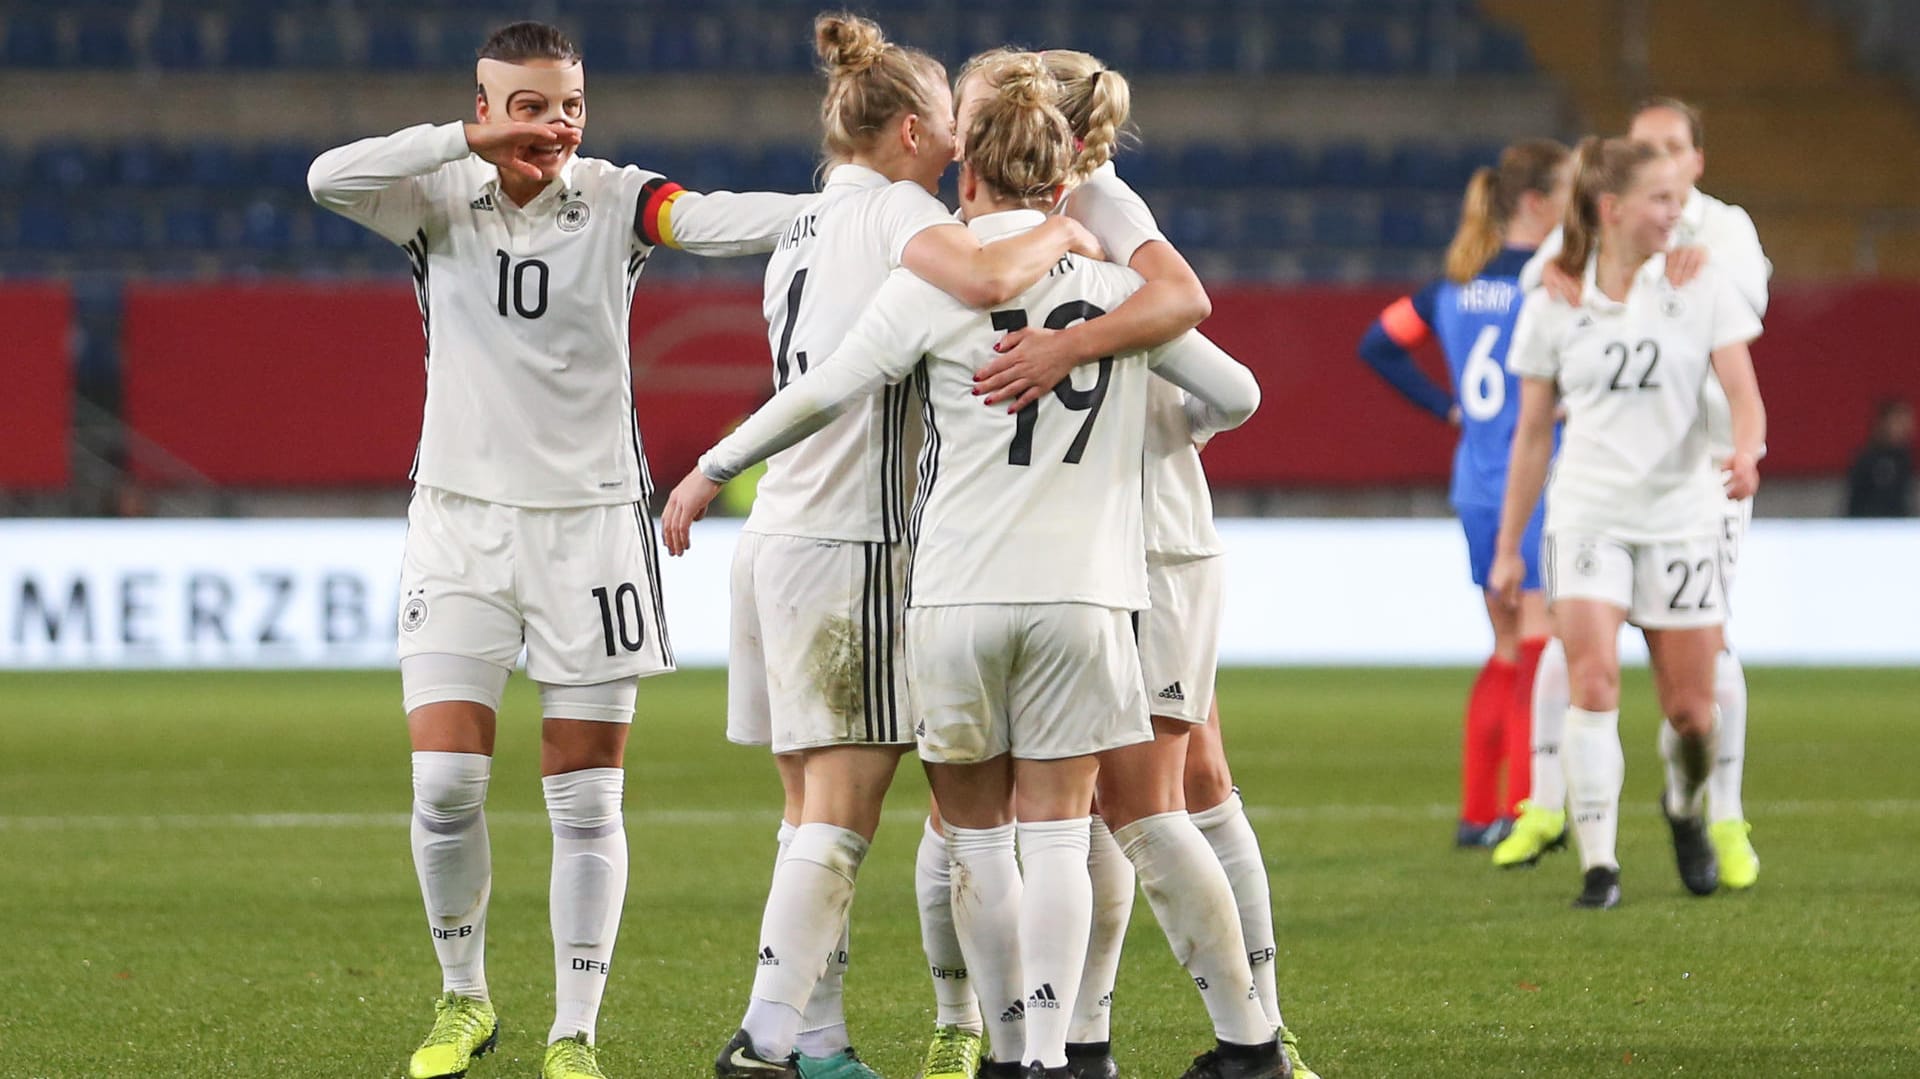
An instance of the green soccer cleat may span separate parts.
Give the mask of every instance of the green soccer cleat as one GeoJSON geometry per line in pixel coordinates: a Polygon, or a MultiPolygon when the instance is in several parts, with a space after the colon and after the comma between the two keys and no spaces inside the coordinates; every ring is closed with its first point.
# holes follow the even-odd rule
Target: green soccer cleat
{"type": "Polygon", "coordinates": [[[982,1036],[958,1026],[945,1025],[937,1027],[927,1049],[920,1075],[922,1079],[974,1079],[981,1066],[982,1036]]]}
{"type": "Polygon", "coordinates": [[[542,1067],[542,1079],[607,1079],[598,1065],[596,1048],[588,1042],[585,1034],[581,1033],[553,1042],[547,1047],[542,1067]]]}
{"type": "Polygon", "coordinates": [[[1290,1030],[1283,1026],[1276,1032],[1283,1053],[1291,1065],[1291,1079],[1320,1079],[1317,1073],[1312,1070],[1303,1060],[1300,1053],[1298,1039],[1290,1030]]]}
{"type": "Polygon", "coordinates": [[[880,1075],[862,1061],[851,1046],[838,1053],[827,1057],[812,1057],[802,1054],[797,1057],[798,1074],[803,1079],[881,1079],[880,1075]]]}
{"type": "Polygon", "coordinates": [[[1551,810],[1526,800],[1521,803],[1521,813],[1515,820],[1510,834],[1495,847],[1492,856],[1493,864],[1501,869],[1535,865],[1546,852],[1564,848],[1567,842],[1567,816],[1565,810],[1551,810]]]}
{"type": "Polygon", "coordinates": [[[1753,886],[1758,876],[1759,860],[1748,837],[1752,826],[1744,820],[1735,819],[1716,822],[1709,826],[1709,838],[1718,860],[1721,884],[1732,890],[1742,890],[1753,886]]]}
{"type": "Polygon", "coordinates": [[[498,1043],[498,1023],[494,1008],[489,1002],[448,992],[435,1001],[435,1020],[429,1035],[411,1057],[408,1066],[408,1079],[455,1079],[466,1074],[474,1061],[494,1049],[498,1043]]]}

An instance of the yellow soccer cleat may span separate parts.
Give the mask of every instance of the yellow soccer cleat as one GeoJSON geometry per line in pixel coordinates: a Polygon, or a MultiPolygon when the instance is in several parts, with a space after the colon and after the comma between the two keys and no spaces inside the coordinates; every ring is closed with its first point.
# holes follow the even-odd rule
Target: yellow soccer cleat
{"type": "Polygon", "coordinates": [[[1740,890],[1752,887],[1758,878],[1759,859],[1748,837],[1752,826],[1744,820],[1734,819],[1715,822],[1709,826],[1709,839],[1718,859],[1721,884],[1729,889],[1740,890]]]}
{"type": "Polygon", "coordinates": [[[1320,1079],[1317,1073],[1312,1070],[1303,1060],[1300,1053],[1298,1039],[1290,1030],[1282,1026],[1278,1033],[1281,1048],[1291,1067],[1291,1079],[1320,1079]]]}
{"type": "Polygon", "coordinates": [[[1492,856],[1493,864],[1501,869],[1535,865],[1545,852],[1563,848],[1567,841],[1567,813],[1563,810],[1550,810],[1525,799],[1520,806],[1521,811],[1514,823],[1510,834],[1495,847],[1492,856]]]}
{"type": "Polygon", "coordinates": [[[577,1034],[551,1043],[546,1050],[542,1068],[542,1079],[606,1079],[605,1073],[598,1067],[596,1049],[588,1042],[585,1034],[577,1034]]]}
{"type": "Polygon", "coordinates": [[[466,1074],[474,1061],[494,1049],[498,1042],[498,1021],[492,1005],[487,1001],[446,993],[435,1002],[435,1022],[428,1036],[411,1057],[408,1068],[409,1079],[455,1079],[466,1074]]]}
{"type": "Polygon", "coordinates": [[[921,1074],[922,1079],[973,1079],[980,1070],[982,1041],[982,1036],[958,1026],[938,1026],[926,1052],[921,1074]]]}

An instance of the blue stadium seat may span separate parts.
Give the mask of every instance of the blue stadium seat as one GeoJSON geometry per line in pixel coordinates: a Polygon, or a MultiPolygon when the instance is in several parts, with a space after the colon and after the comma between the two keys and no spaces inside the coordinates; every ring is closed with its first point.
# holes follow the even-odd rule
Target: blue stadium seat
{"type": "Polygon", "coordinates": [[[76,32],[75,57],[78,66],[91,68],[118,69],[131,67],[134,62],[134,51],[129,33],[127,20],[124,15],[94,13],[82,20],[76,32]]]}
{"type": "Polygon", "coordinates": [[[405,71],[417,69],[420,65],[420,52],[415,21],[405,16],[390,16],[370,20],[367,30],[367,65],[374,70],[405,71]]]}
{"type": "Polygon", "coordinates": [[[763,149],[760,156],[758,181],[771,191],[804,192],[815,189],[814,173],[818,163],[816,154],[812,149],[801,146],[770,146],[763,149]]]}
{"type": "Polygon", "coordinates": [[[152,188],[164,186],[172,182],[175,168],[171,155],[161,143],[147,139],[136,139],[114,143],[108,152],[107,180],[114,185],[129,188],[152,188]]]}
{"type": "Polygon", "coordinates": [[[1183,148],[1179,157],[1177,182],[1183,186],[1199,187],[1215,190],[1239,188],[1248,182],[1248,163],[1244,151],[1237,146],[1209,143],[1193,143],[1183,148]]]}
{"type": "Polygon", "coordinates": [[[204,251],[215,247],[218,239],[215,219],[212,211],[201,205],[190,203],[178,203],[167,208],[163,214],[162,238],[167,250],[204,251]]]}
{"type": "Polygon", "coordinates": [[[1241,26],[1228,19],[1214,19],[1209,21],[1206,28],[1201,65],[1203,70],[1212,73],[1234,73],[1247,69],[1247,54],[1245,50],[1247,35],[1241,26]]]}
{"type": "Polygon", "coordinates": [[[1491,75],[1521,75],[1530,72],[1533,67],[1530,52],[1524,35],[1501,27],[1485,26],[1480,29],[1476,51],[1466,67],[1477,73],[1491,75]]]}
{"type": "Polygon", "coordinates": [[[702,65],[701,47],[693,21],[685,16],[652,21],[645,32],[651,31],[646,52],[648,70],[656,72],[688,72],[698,70],[702,65]]]}
{"type": "Polygon", "coordinates": [[[7,145],[0,143],[0,189],[10,188],[18,185],[21,181],[20,163],[16,155],[7,145]]]}
{"type": "Polygon", "coordinates": [[[1211,248],[1221,244],[1227,233],[1225,214],[1215,205],[1207,201],[1196,201],[1177,205],[1163,217],[1161,223],[1168,240],[1183,251],[1211,248]]]}
{"type": "Polygon", "coordinates": [[[1265,66],[1270,71],[1287,74],[1301,74],[1321,72],[1330,69],[1329,58],[1323,46],[1323,40],[1329,30],[1318,21],[1295,18],[1283,18],[1275,21],[1267,43],[1265,66]]]}
{"type": "Polygon", "coordinates": [[[112,198],[91,214],[91,246],[98,249],[120,251],[139,251],[149,248],[153,238],[150,234],[144,202],[127,198],[112,198]]]}
{"type": "Polygon", "coordinates": [[[673,177],[690,189],[701,191],[721,189],[742,190],[752,170],[733,147],[723,144],[707,144],[698,147],[687,157],[683,170],[673,177]]]}
{"type": "Polygon", "coordinates": [[[276,253],[290,249],[292,240],[291,215],[283,205],[272,199],[256,199],[247,206],[241,216],[241,243],[247,248],[258,252],[276,253]]]}
{"type": "Polygon", "coordinates": [[[6,67],[45,68],[62,66],[65,61],[53,17],[42,12],[16,10],[9,14],[6,24],[4,49],[0,55],[6,67]]]}
{"type": "Polygon", "coordinates": [[[1241,247],[1250,251],[1275,252],[1288,248],[1296,241],[1290,215],[1276,208],[1264,207],[1248,213],[1243,217],[1237,236],[1241,247]]]}
{"type": "Polygon", "coordinates": [[[20,248],[30,251],[56,252],[69,250],[74,244],[76,230],[69,216],[72,206],[69,200],[41,196],[23,200],[20,209],[16,242],[20,248]]]}
{"type": "Polygon", "coordinates": [[[1483,166],[1496,167],[1504,148],[1502,144],[1497,142],[1474,142],[1459,147],[1457,162],[1455,168],[1456,186],[1463,188],[1477,168],[1483,166]]]}
{"type": "Polygon", "coordinates": [[[1379,234],[1381,245],[1391,249],[1419,249],[1428,245],[1429,237],[1424,208],[1392,202],[1383,209],[1379,224],[1379,234]]]}
{"type": "Polygon", "coordinates": [[[1305,157],[1296,145],[1288,142],[1258,144],[1249,154],[1247,173],[1250,185],[1266,187],[1293,188],[1308,186],[1314,174],[1305,157]]]}
{"type": "Polygon", "coordinates": [[[384,243],[375,233],[335,213],[325,210],[316,210],[312,217],[312,232],[314,248],[328,252],[348,252],[372,249],[384,243]]]}
{"type": "Polygon", "coordinates": [[[338,68],[346,63],[346,51],[337,20],[330,11],[302,12],[294,21],[289,39],[291,46],[287,51],[285,60],[289,66],[300,68],[338,68]]]}
{"type": "Polygon", "coordinates": [[[317,153],[311,147],[294,143],[274,143],[260,147],[255,153],[251,175],[256,181],[272,188],[300,193],[305,193],[307,172],[317,153]]]}
{"type": "Polygon", "coordinates": [[[1395,187],[1431,190],[1444,190],[1459,186],[1456,149],[1423,140],[1403,142],[1395,146],[1388,165],[1389,182],[1395,187]]]}
{"type": "Polygon", "coordinates": [[[1346,189],[1364,189],[1378,186],[1382,178],[1371,149],[1366,143],[1358,141],[1339,141],[1329,143],[1322,147],[1314,171],[1314,183],[1319,186],[1346,189]]]}
{"type": "Polygon", "coordinates": [[[36,149],[29,163],[25,179],[32,186],[45,185],[59,190],[77,191],[101,184],[104,178],[102,165],[87,146],[70,142],[49,142],[41,145],[36,149]]]}
{"type": "Polygon", "coordinates": [[[1334,199],[1320,199],[1311,213],[1310,232],[1312,245],[1319,248],[1356,249],[1375,246],[1379,243],[1378,214],[1370,216],[1363,213],[1360,207],[1346,200],[1334,199]]]}
{"type": "Polygon", "coordinates": [[[1140,32],[1139,67],[1142,71],[1167,74],[1189,74],[1198,70],[1203,59],[1196,46],[1194,28],[1189,20],[1178,18],[1154,17],[1142,24],[1140,32]]]}
{"type": "MultiPolygon", "coordinates": [[[[635,19],[616,12],[607,12],[590,15],[582,25],[580,35],[575,39],[584,53],[586,63],[595,73],[622,74],[637,70],[640,58],[634,47],[635,19]]],[[[471,63],[475,51],[484,39],[486,29],[462,29],[461,33],[470,36],[464,48],[466,62],[471,63]]]]}
{"type": "Polygon", "coordinates": [[[206,53],[202,39],[202,27],[198,15],[186,12],[167,12],[162,14],[152,30],[147,42],[148,54],[153,62],[164,69],[175,70],[197,69],[205,65],[206,53]]]}
{"type": "Polygon", "coordinates": [[[1170,186],[1177,181],[1177,177],[1169,178],[1169,174],[1177,173],[1177,157],[1170,148],[1163,146],[1156,150],[1153,146],[1127,146],[1123,145],[1113,162],[1119,176],[1137,190],[1147,190],[1170,186]]]}
{"type": "Polygon", "coordinates": [[[236,153],[230,144],[202,139],[188,145],[182,151],[181,184],[201,189],[224,190],[255,185],[256,180],[247,157],[236,153]]]}
{"type": "Polygon", "coordinates": [[[235,12],[227,21],[223,52],[224,66],[239,70],[256,70],[274,67],[278,61],[279,48],[272,15],[256,10],[235,12]]]}
{"type": "Polygon", "coordinates": [[[1340,69],[1349,74],[1369,76],[1388,76],[1406,73],[1408,65],[1402,56],[1390,28],[1382,23],[1363,22],[1346,26],[1343,32],[1340,56],[1340,69]]]}

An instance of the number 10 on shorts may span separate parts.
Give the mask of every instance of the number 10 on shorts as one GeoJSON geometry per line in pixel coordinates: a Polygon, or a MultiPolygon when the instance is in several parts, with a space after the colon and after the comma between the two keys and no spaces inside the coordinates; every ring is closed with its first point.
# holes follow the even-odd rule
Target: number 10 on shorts
{"type": "Polygon", "coordinates": [[[638,652],[643,646],[645,639],[641,608],[637,587],[631,583],[622,583],[610,593],[606,587],[593,588],[592,594],[598,603],[604,638],[605,656],[614,657],[622,649],[628,652],[638,652]]]}

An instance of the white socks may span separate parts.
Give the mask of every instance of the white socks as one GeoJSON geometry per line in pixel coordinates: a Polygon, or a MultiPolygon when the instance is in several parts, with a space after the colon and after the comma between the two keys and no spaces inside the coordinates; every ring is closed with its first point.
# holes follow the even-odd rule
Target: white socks
{"type": "Polygon", "coordinates": [[[951,878],[947,843],[928,819],[925,823],[914,870],[922,940],[936,999],[936,1026],[955,1026],[977,1033],[982,1033],[981,1011],[968,976],[968,969],[955,927],[951,893],[951,878]]]}
{"type": "Polygon", "coordinates": [[[1572,826],[1579,845],[1583,871],[1600,865],[1618,869],[1616,850],[1619,801],[1625,774],[1624,756],[1618,734],[1618,709],[1599,712],[1570,707],[1566,711],[1563,760],[1572,826]]]}
{"type": "MultiPolygon", "coordinates": [[[[752,998],[743,1024],[761,1057],[778,1061],[794,1050],[803,1022],[802,1009],[812,997],[845,932],[858,869],[867,852],[868,842],[856,832],[826,823],[806,823],[796,829],[775,871],[764,912],[752,998]]],[[[822,1045],[829,1037],[814,1040],[822,1045]]]]}
{"type": "Polygon", "coordinates": [[[1231,886],[1223,868],[1187,812],[1177,811],[1145,817],[1120,829],[1115,836],[1136,868],[1141,885],[1181,966],[1186,969],[1200,992],[1220,1041],[1241,1045],[1257,1045],[1272,1041],[1274,1026],[1269,1024],[1256,992],[1231,886]]]}
{"type": "Polygon", "coordinates": [[[1125,937],[1134,904],[1135,869],[1100,816],[1091,818],[1088,870],[1092,887],[1092,929],[1067,1036],[1069,1045],[1109,1042],[1112,1001],[1125,937]]]}
{"type": "Polygon", "coordinates": [[[628,850],[621,809],[624,775],[620,768],[591,768],[542,778],[554,841],[550,905],[556,972],[556,1016],[547,1041],[583,1034],[592,1043],[628,881],[628,850]]]}
{"type": "MultiPolygon", "coordinates": [[[[1018,914],[1020,966],[1026,989],[1024,1062],[1048,1068],[1065,1067],[1067,1033],[1087,952],[1092,920],[1092,887],[1088,867],[1090,820],[1085,816],[1063,820],[1018,823],[1017,828],[1024,891],[1018,914]]],[[[959,904],[961,889],[956,880],[955,899],[959,904]]]]}
{"type": "Polygon", "coordinates": [[[1715,696],[1719,719],[1715,765],[1708,781],[1708,808],[1712,822],[1744,819],[1742,792],[1747,723],[1747,687],[1742,663],[1730,649],[1719,654],[1716,665],[1715,696]]]}
{"type": "MultiPolygon", "coordinates": [[[[1015,859],[1015,825],[985,829],[966,829],[948,823],[945,830],[951,877],[951,917],[966,959],[968,979],[979,1001],[994,1062],[1023,1064],[1027,1045],[1020,940],[1023,889],[1022,875],[1015,859]]],[[[1077,823],[1081,838],[1080,871],[1084,879],[1087,823],[1084,817],[1077,823]]],[[[1078,934],[1079,947],[1084,948],[1088,933],[1084,924],[1078,934]]]]}
{"type": "Polygon", "coordinates": [[[1530,801],[1543,809],[1558,810],[1565,808],[1567,793],[1565,773],[1561,759],[1561,746],[1568,708],[1571,702],[1570,681],[1564,647],[1558,637],[1550,639],[1540,658],[1532,691],[1532,753],[1530,801]]]}
{"type": "Polygon", "coordinates": [[[1276,960],[1277,952],[1269,878],[1256,834],[1245,814],[1243,802],[1237,790],[1217,806],[1190,815],[1226,873],[1236,903],[1248,959],[1270,1031],[1283,1025],[1276,983],[1276,960]]]}
{"type": "Polygon", "coordinates": [[[1707,782],[1714,763],[1716,735],[1719,722],[1716,715],[1713,728],[1705,737],[1687,738],[1679,734],[1669,722],[1662,722],[1659,729],[1658,743],[1660,755],[1665,767],[1664,801],[1667,815],[1677,818],[1699,818],[1704,815],[1707,782]]]}
{"type": "Polygon", "coordinates": [[[437,956],[443,972],[442,991],[483,1000],[489,999],[484,972],[484,937],[491,878],[490,846],[483,810],[492,759],[484,754],[416,752],[412,754],[413,807],[410,843],[437,956]]]}

